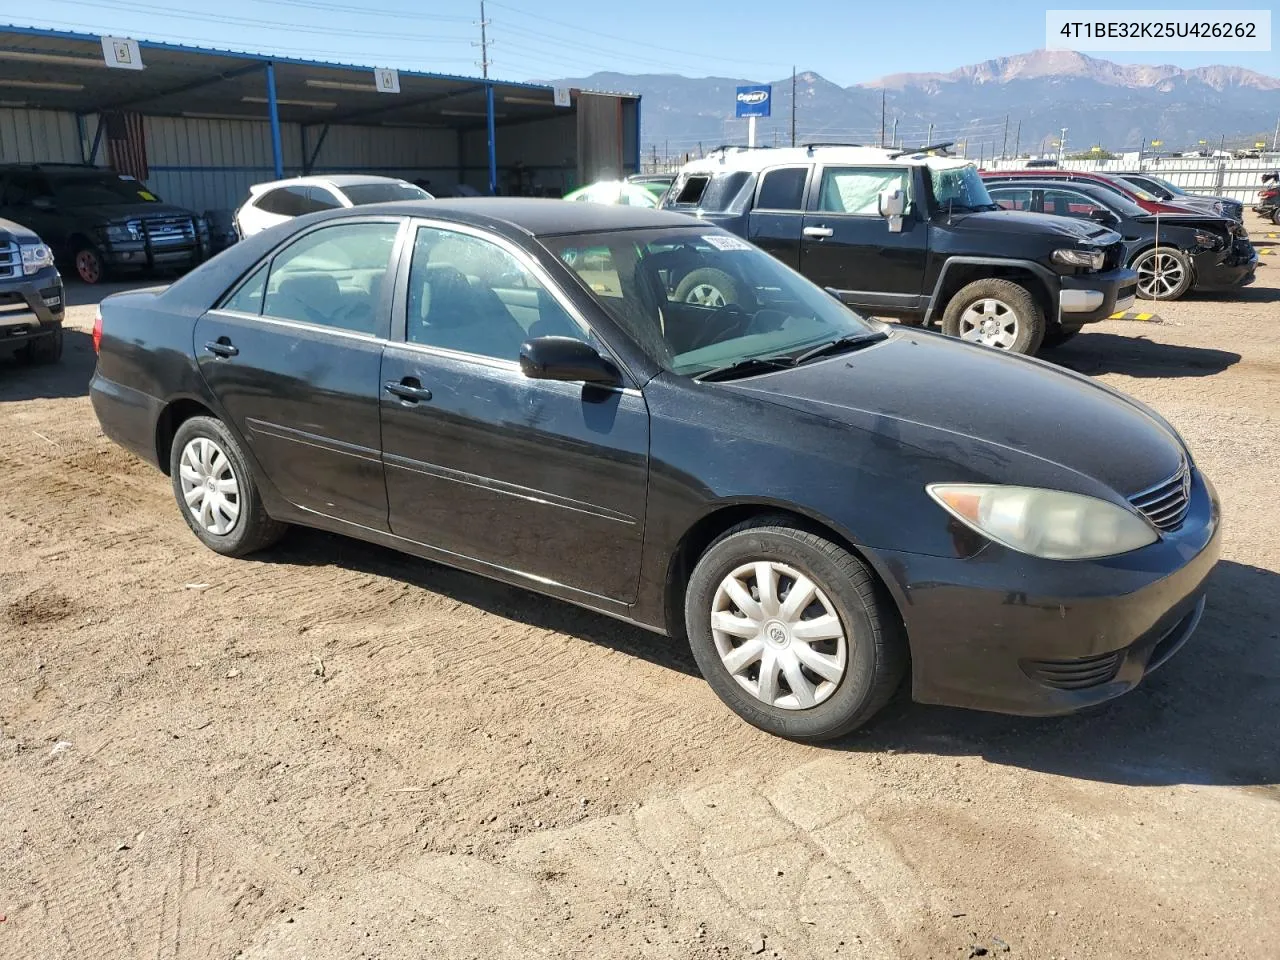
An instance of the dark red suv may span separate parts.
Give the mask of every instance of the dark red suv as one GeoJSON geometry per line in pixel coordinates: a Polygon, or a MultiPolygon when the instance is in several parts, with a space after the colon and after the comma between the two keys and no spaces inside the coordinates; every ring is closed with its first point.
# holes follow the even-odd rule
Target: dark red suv
{"type": "Polygon", "coordinates": [[[1150,213],[1173,214],[1203,214],[1203,211],[1163,201],[1123,180],[1098,173],[1037,168],[1024,170],[984,171],[980,174],[985,181],[1013,181],[1021,178],[1046,179],[1094,183],[1123,196],[1150,213]]]}

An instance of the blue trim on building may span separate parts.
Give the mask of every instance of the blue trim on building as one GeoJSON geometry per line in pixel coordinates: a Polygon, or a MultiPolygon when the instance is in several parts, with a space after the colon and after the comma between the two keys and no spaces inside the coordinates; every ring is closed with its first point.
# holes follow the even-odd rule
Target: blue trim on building
{"type": "Polygon", "coordinates": [[[486,86],[486,101],[489,183],[489,189],[490,195],[497,196],[497,172],[494,85],[491,83],[486,86]]]}
{"type": "Polygon", "coordinates": [[[275,174],[277,179],[283,179],[283,154],[275,77],[275,64],[269,61],[266,66],[266,75],[268,111],[271,133],[275,174]]]}

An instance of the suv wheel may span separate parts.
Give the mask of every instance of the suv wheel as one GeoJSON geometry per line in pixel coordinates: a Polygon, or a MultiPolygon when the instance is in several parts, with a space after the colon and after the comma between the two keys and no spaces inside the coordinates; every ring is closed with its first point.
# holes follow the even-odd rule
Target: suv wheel
{"type": "Polygon", "coordinates": [[[243,556],[272,545],[282,537],[288,526],[267,516],[253,477],[234,437],[220,421],[212,417],[198,416],[184,421],[174,436],[170,458],[170,472],[174,493],[185,521],[198,538],[213,551],[228,556],[243,556]]]}
{"type": "Polygon", "coordinates": [[[700,268],[692,271],[683,278],[676,287],[674,298],[677,301],[715,308],[741,303],[737,281],[726,272],[712,268],[700,268]]]}
{"type": "Polygon", "coordinates": [[[864,564],[838,544],[789,525],[785,518],[765,518],[746,522],[729,530],[701,556],[686,590],[685,625],[699,669],[720,698],[744,720],[770,733],[798,740],[819,741],[837,737],[860,726],[888,702],[902,680],[906,664],[906,646],[896,614],[864,564]]]}
{"type": "Polygon", "coordinates": [[[943,316],[942,329],[946,335],[1021,354],[1034,355],[1040,347],[1046,333],[1046,321],[1042,310],[1028,290],[1014,282],[998,279],[984,279],[969,284],[959,290],[948,303],[943,316]]]}
{"type": "Polygon", "coordinates": [[[100,253],[94,248],[90,246],[83,246],[76,251],[74,258],[74,264],[77,276],[82,282],[90,285],[99,283],[105,278],[106,270],[100,253]]]}
{"type": "Polygon", "coordinates": [[[1160,246],[1142,252],[1133,260],[1131,266],[1137,273],[1137,297],[1148,300],[1176,300],[1183,296],[1191,287],[1193,280],[1191,265],[1186,255],[1176,248],[1160,246]]]}

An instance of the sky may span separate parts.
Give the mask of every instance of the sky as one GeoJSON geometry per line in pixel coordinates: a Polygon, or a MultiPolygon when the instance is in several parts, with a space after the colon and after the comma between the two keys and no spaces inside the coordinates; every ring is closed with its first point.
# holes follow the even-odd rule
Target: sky
{"type": "MultiPolygon", "coordinates": [[[[789,75],[792,68],[814,71],[843,86],[901,72],[946,71],[987,59],[1030,51],[1045,46],[1045,8],[1072,8],[1061,0],[1048,4],[991,0],[816,0],[792,5],[773,0],[718,0],[696,4],[685,0],[486,0],[492,77],[524,81],[586,76],[598,71],[727,76],[768,82],[789,75]]],[[[480,0],[218,0],[41,0],[0,0],[0,22],[343,62],[466,75],[479,75],[480,0]]],[[[1113,53],[1092,55],[1124,63],[1169,63],[1185,68],[1222,63],[1280,75],[1280,53],[1113,53]]],[[[1161,0],[1157,9],[1264,8],[1270,1],[1161,0]]],[[[1132,9],[1137,3],[1090,1],[1088,8],[1132,9]]]]}

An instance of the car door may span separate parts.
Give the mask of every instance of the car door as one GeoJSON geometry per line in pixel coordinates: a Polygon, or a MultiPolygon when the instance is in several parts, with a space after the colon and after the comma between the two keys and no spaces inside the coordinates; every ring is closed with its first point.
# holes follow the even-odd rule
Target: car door
{"type": "Polygon", "coordinates": [[[481,230],[422,221],[415,229],[398,284],[396,332],[384,355],[381,427],[392,533],[452,554],[613,601],[632,602],[636,596],[647,490],[649,414],[639,390],[528,379],[517,364],[522,342],[533,336],[560,335],[595,341],[546,273],[515,246],[481,230]]]}
{"type": "Polygon", "coordinates": [[[41,174],[22,171],[13,171],[6,176],[0,192],[0,217],[11,220],[33,231],[61,257],[71,253],[67,243],[69,232],[64,218],[57,210],[53,187],[47,178],[41,174]]]}
{"type": "Polygon", "coordinates": [[[919,204],[910,167],[905,165],[887,166],[828,165],[817,168],[808,195],[801,247],[801,272],[818,285],[836,290],[846,302],[881,313],[915,312],[924,306],[922,292],[927,252],[928,225],[917,215],[919,204]],[[879,195],[883,190],[902,189],[908,205],[899,232],[892,232],[889,220],[879,214],[879,195]]]}
{"type": "Polygon", "coordinates": [[[798,165],[772,168],[762,171],[747,224],[748,239],[792,268],[800,270],[803,230],[805,193],[812,165],[798,165]]]}
{"type": "Polygon", "coordinates": [[[330,222],[303,232],[259,266],[223,303],[197,320],[194,344],[201,372],[218,403],[281,495],[298,507],[375,529],[387,531],[387,501],[381,461],[379,401],[382,353],[390,325],[391,287],[387,274],[403,219],[383,217],[330,222]]]}

